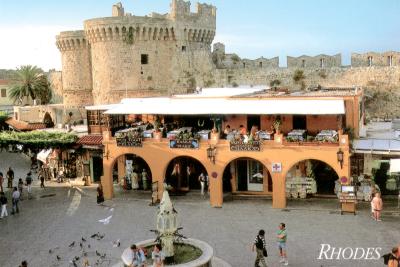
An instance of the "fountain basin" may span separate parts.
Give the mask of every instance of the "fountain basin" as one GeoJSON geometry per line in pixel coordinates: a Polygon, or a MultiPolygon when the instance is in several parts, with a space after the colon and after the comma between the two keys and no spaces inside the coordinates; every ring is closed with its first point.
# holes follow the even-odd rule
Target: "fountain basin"
{"type": "MultiPolygon", "coordinates": [[[[179,264],[169,265],[165,264],[165,266],[184,267],[211,267],[211,262],[214,253],[213,249],[210,245],[203,241],[191,238],[187,238],[178,244],[182,244],[194,247],[201,251],[201,255],[191,261],[179,264]]],[[[152,248],[155,244],[154,239],[150,239],[136,243],[135,243],[137,247],[151,248],[147,250],[150,258],[151,258],[151,254],[152,248]]],[[[129,247],[125,249],[121,257],[124,264],[129,265],[131,260],[130,256],[131,252],[129,247]]]]}

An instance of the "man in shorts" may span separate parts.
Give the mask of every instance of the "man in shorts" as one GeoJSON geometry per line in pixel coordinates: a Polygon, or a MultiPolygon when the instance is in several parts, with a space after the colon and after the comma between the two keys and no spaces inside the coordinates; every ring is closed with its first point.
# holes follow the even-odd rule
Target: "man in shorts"
{"type": "Polygon", "coordinates": [[[286,243],[287,235],[285,225],[285,223],[280,223],[279,228],[279,229],[277,232],[277,237],[279,253],[281,258],[280,262],[285,264],[283,265],[287,266],[288,264],[286,248],[286,243]]]}

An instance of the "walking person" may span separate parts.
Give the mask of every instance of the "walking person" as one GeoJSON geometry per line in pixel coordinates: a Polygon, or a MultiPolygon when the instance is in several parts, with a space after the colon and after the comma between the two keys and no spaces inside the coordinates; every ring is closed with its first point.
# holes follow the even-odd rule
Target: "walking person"
{"type": "Polygon", "coordinates": [[[29,199],[31,195],[32,183],[32,173],[30,172],[28,173],[27,174],[25,181],[26,179],[26,181],[28,196],[29,199]]]}
{"type": "Polygon", "coordinates": [[[267,256],[266,246],[265,237],[265,231],[262,229],[261,229],[256,237],[252,246],[252,252],[256,251],[256,259],[254,265],[256,267],[258,267],[260,262],[265,267],[267,266],[264,256],[267,256]],[[265,250],[265,255],[264,253],[265,250]]]}
{"type": "Polygon", "coordinates": [[[381,198],[380,193],[375,193],[375,195],[371,202],[371,207],[373,207],[374,211],[374,219],[377,221],[381,221],[381,212],[383,207],[383,203],[381,198]]]}
{"type": "Polygon", "coordinates": [[[280,262],[285,264],[283,265],[287,266],[288,265],[287,252],[286,247],[286,243],[287,235],[285,223],[280,223],[279,228],[279,229],[277,232],[277,237],[279,252],[281,258],[280,262]]]}
{"type": "Polygon", "coordinates": [[[100,183],[99,186],[97,188],[97,204],[99,205],[103,205],[104,200],[104,196],[102,186],[100,183]]]}
{"type": "Polygon", "coordinates": [[[201,186],[201,196],[205,197],[204,196],[205,188],[206,181],[206,177],[202,171],[198,178],[199,181],[201,186]]]}
{"type": "Polygon", "coordinates": [[[3,174],[4,173],[0,172],[0,192],[3,192],[3,183],[4,179],[3,174]]]}
{"type": "Polygon", "coordinates": [[[0,200],[1,210],[0,219],[4,218],[2,217],[6,217],[8,216],[7,207],[7,202],[8,202],[7,198],[4,193],[5,192],[0,192],[0,200]]]}
{"type": "Polygon", "coordinates": [[[20,193],[17,188],[18,187],[14,187],[13,189],[12,198],[12,203],[13,205],[11,214],[19,213],[19,209],[18,205],[20,198],[20,193]]]}
{"type": "Polygon", "coordinates": [[[388,258],[388,264],[387,262],[388,267],[399,267],[400,255],[400,248],[398,247],[394,247],[392,250],[392,251],[388,258]]]}
{"type": "Polygon", "coordinates": [[[6,187],[11,188],[13,187],[14,172],[10,166],[9,169],[7,172],[8,186],[6,187]]]}
{"type": "Polygon", "coordinates": [[[40,183],[40,187],[44,189],[45,187],[44,180],[45,182],[45,176],[43,172],[40,172],[39,175],[40,183]]]}
{"type": "Polygon", "coordinates": [[[20,197],[22,201],[22,195],[23,187],[23,183],[22,178],[19,178],[18,185],[18,190],[20,193],[20,197]]]}

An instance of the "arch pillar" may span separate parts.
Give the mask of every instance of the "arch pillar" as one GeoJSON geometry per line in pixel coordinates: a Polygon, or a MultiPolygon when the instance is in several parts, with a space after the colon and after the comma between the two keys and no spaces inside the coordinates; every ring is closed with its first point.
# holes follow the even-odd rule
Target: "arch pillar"
{"type": "Polygon", "coordinates": [[[285,173],[283,172],[278,173],[274,172],[271,173],[273,183],[272,202],[272,207],[274,208],[281,209],[286,207],[286,184],[285,173]]]}
{"type": "Polygon", "coordinates": [[[126,161],[126,154],[119,156],[117,162],[118,177],[118,181],[120,184],[120,179],[126,175],[125,163],[126,161]]]}
{"type": "Polygon", "coordinates": [[[207,164],[204,164],[205,167],[209,176],[210,204],[212,207],[221,208],[223,203],[223,172],[224,170],[219,166],[207,164]],[[216,178],[212,177],[213,173],[217,174],[216,178]]]}
{"type": "Polygon", "coordinates": [[[113,170],[112,169],[113,167],[112,160],[111,160],[104,158],[103,159],[103,176],[101,176],[101,184],[103,188],[104,198],[108,200],[113,198],[114,194],[113,189],[113,179],[112,174],[113,170]]]}

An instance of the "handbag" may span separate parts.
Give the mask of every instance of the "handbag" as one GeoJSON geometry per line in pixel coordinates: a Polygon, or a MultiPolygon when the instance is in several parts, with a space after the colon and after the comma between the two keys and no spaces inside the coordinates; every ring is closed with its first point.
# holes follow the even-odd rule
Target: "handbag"
{"type": "Polygon", "coordinates": [[[268,257],[268,254],[266,248],[263,248],[263,255],[264,257],[268,257]]]}

